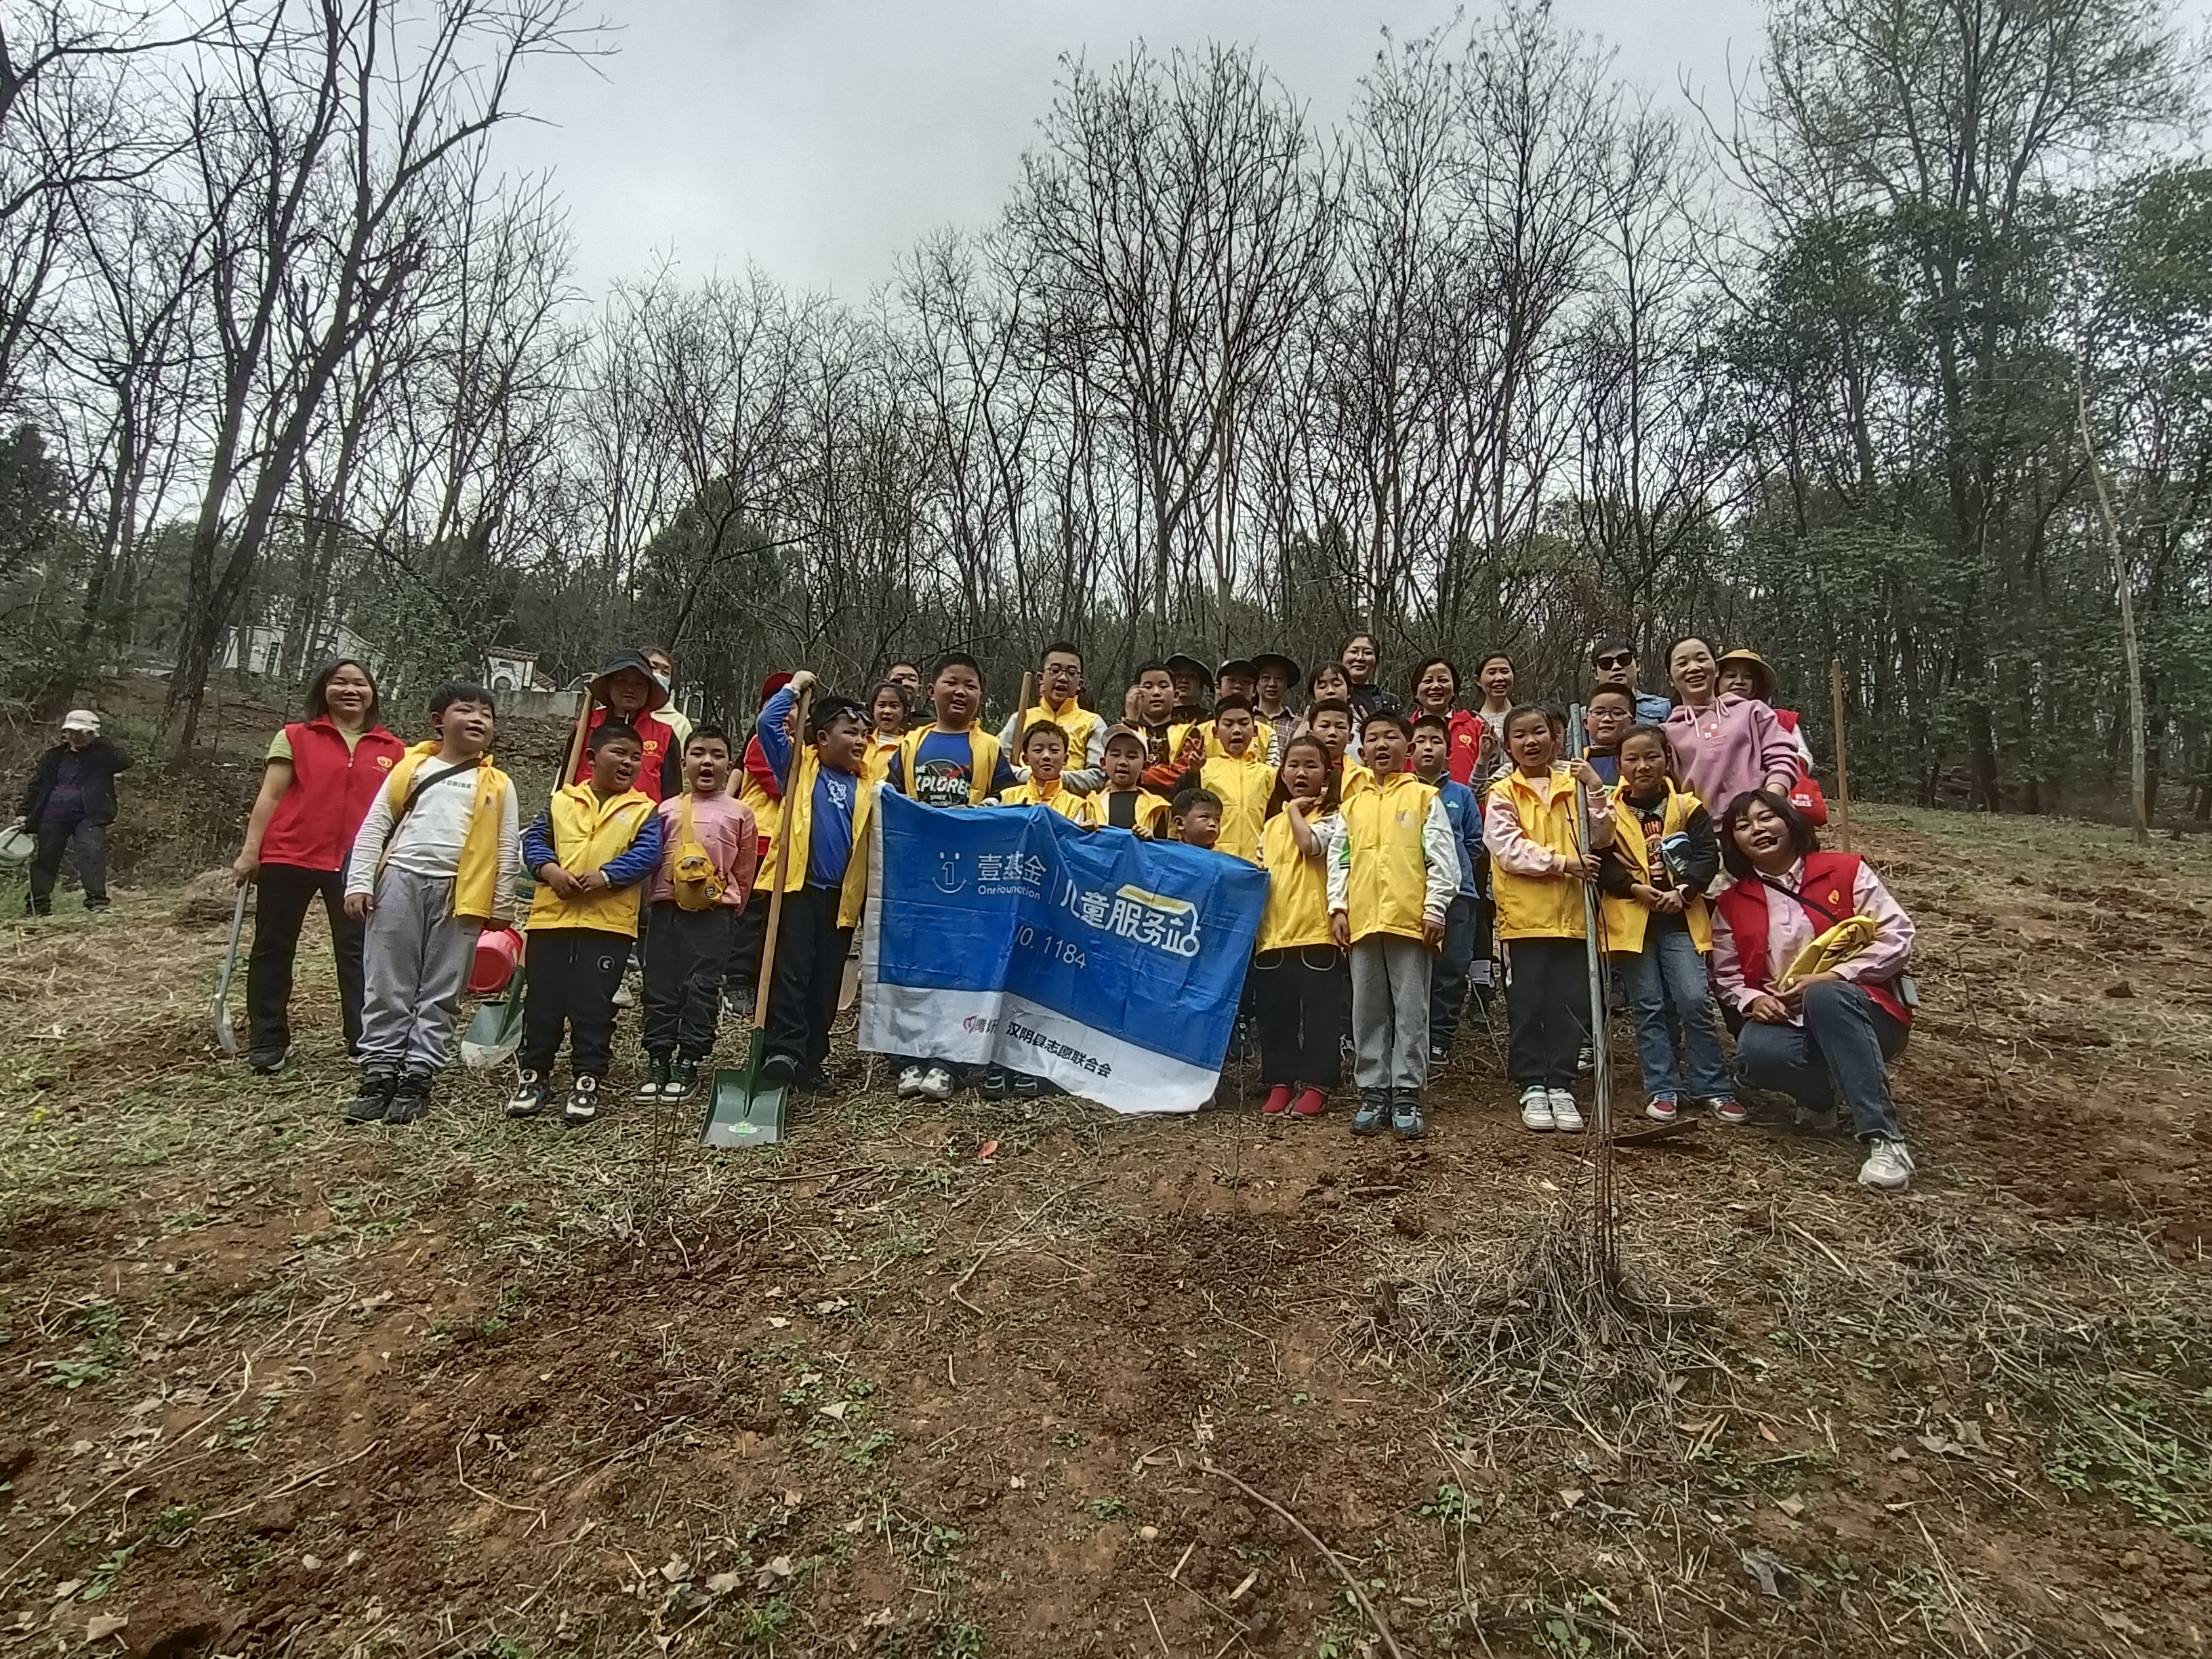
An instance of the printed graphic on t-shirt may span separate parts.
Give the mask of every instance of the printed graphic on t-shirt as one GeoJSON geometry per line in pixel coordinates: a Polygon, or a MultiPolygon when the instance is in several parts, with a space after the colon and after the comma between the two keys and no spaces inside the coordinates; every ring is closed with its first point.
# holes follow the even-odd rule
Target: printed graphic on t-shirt
{"type": "Polygon", "coordinates": [[[919,759],[913,789],[913,798],[924,804],[934,806],[963,806],[970,804],[972,767],[969,763],[941,757],[930,757],[919,759]]]}
{"type": "MultiPolygon", "coordinates": [[[[824,774],[822,781],[830,802],[841,813],[849,807],[853,799],[853,784],[850,779],[824,774]]],[[[926,765],[923,770],[924,778],[927,776],[927,769],[926,765]]]]}
{"type": "Polygon", "coordinates": [[[1665,818],[1663,810],[1658,813],[1639,813],[1646,845],[1646,868],[1652,872],[1649,884],[1660,889],[1671,888],[1674,884],[1662,856],[1665,818]]]}

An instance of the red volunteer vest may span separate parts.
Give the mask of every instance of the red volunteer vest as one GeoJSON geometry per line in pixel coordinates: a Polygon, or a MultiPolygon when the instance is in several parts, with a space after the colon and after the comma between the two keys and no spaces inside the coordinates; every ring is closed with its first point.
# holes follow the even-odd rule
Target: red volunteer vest
{"type": "Polygon", "coordinates": [[[336,725],[325,717],[284,727],[292,752],[294,776],[265,832],[259,855],[264,862],[321,872],[337,871],[343,866],[355,837],[375,796],[405,752],[405,744],[379,725],[364,732],[350,752],[336,725]]]}
{"type": "MultiPolygon", "coordinates": [[[[1747,985],[1758,991],[1769,991],[1773,979],[1767,949],[1770,890],[1756,878],[1731,884],[1714,901],[1734,935],[1741,971],[1747,985]]],[[[1855,913],[1853,893],[1863,860],[1856,854],[1836,852],[1814,852],[1805,858],[1802,891],[1815,905],[1825,908],[1837,922],[1855,913]]],[[[1889,982],[1859,981],[1880,1007],[1909,1027],[1913,1013],[1889,982]]],[[[1816,934],[1832,924],[1814,910],[1808,910],[1816,934]]],[[[1780,902],[1796,903],[1784,895],[1780,902]]]]}
{"type": "MultiPolygon", "coordinates": [[[[666,756],[676,751],[674,729],[656,713],[641,714],[629,722],[638,732],[643,742],[643,757],[634,787],[658,804],[662,799],[662,766],[666,756]]],[[[576,770],[568,781],[573,784],[588,781],[592,771],[588,744],[579,755],[576,770]]],[[[604,706],[594,709],[586,732],[601,725],[611,714],[604,706]]]]}

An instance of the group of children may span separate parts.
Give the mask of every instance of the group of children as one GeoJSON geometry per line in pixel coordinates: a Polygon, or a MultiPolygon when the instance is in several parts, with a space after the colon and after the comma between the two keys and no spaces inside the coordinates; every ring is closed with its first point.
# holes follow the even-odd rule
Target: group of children
{"type": "MultiPolygon", "coordinates": [[[[526,925],[524,1033],[510,1116],[545,1112],[563,1037],[571,1065],[560,1115],[576,1126],[596,1119],[612,1056],[618,994],[635,950],[644,971],[642,1100],[680,1100],[696,1090],[746,925],[780,873],[783,896],[767,1016],[766,1079],[827,1092],[829,1031],[867,881],[865,838],[879,784],[937,807],[1046,806],[1082,826],[1175,840],[1258,865],[1270,878],[1246,991],[1268,1115],[1319,1116],[1353,1056],[1354,1133],[1420,1137],[1428,1070],[1453,1044],[1474,964],[1489,962],[1489,912],[1505,957],[1510,1068],[1529,1129],[1581,1129],[1574,1089],[1590,1044],[1588,915],[1634,1018],[1650,1115],[1671,1118],[1686,1093],[1725,1120],[1737,1117],[1705,980],[1717,843],[1704,806],[1674,783],[1667,741],[1626,692],[1600,690],[1587,710],[1588,752],[1568,757],[1565,721],[1539,706],[1513,706],[1494,729],[1503,769],[1480,790],[1453,774],[1460,714],[1432,706],[1414,715],[1322,696],[1285,729],[1280,697],[1296,667],[1275,656],[1247,684],[1224,674],[1209,708],[1176,659],[1142,666],[1117,724],[1084,707],[1081,653],[1060,642],[1042,659],[1040,699],[994,734],[982,727],[983,677],[973,658],[951,653],[933,665],[919,721],[902,679],[886,680],[863,703],[822,691],[803,670],[773,690],[744,758],[722,728],[702,725],[678,738],[635,688],[607,677],[579,774],[522,830],[511,781],[490,762],[494,702],[480,686],[447,684],[430,700],[434,739],[410,749],[378,794],[351,849],[344,903],[367,927],[362,1093],[344,1109],[349,1121],[407,1123],[428,1110],[432,1078],[445,1060],[478,930],[506,920],[523,870],[534,880],[526,925]]],[[[953,1061],[918,1054],[896,1062],[900,1096],[942,1100],[958,1086],[953,1061]]],[[[993,1072],[982,1087],[1029,1091],[1037,1080],[993,1072]]]]}

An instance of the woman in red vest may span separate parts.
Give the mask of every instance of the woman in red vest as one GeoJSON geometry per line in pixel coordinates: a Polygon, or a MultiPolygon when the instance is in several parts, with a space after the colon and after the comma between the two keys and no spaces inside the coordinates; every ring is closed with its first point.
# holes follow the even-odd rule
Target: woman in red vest
{"type": "Polygon", "coordinates": [[[1761,655],[1746,647],[1736,647],[1717,659],[1718,689],[1722,694],[1768,703],[1783,731],[1790,736],[1797,754],[1798,777],[1790,792],[1790,802],[1815,829],[1826,825],[1828,815],[1825,794],[1814,774],[1814,758],[1802,732],[1800,713],[1779,707],[1776,700],[1777,682],[1772,668],[1761,655]]]}
{"type": "Polygon", "coordinates": [[[1720,838],[1723,863],[1735,881],[1714,901],[1713,978],[1723,1004],[1743,1018],[1737,1046],[1738,1073],[1744,1083],[1790,1095],[1802,1112],[1832,1114],[1840,1097],[1869,1152],[1857,1179],[1868,1187],[1896,1191],[1908,1187],[1914,1166],[1897,1123],[1885,1064],[1903,1048],[1912,1016],[1903,975],[1914,940],[1914,925],[1868,864],[1855,854],[1820,851],[1814,831],[1779,791],[1765,788],[1738,794],[1725,812],[1720,838]],[[1872,939],[1832,967],[1778,985],[1806,945],[1852,915],[1867,917],[1875,924],[1872,939]]]}
{"type": "Polygon", "coordinates": [[[258,883],[254,933],[248,964],[249,1064],[257,1073],[273,1074],[283,1067],[289,1048],[288,1011],[298,938],[310,902],[319,895],[329,920],[349,1052],[362,1033],[363,924],[349,919],[343,908],[343,866],[371,803],[406,750],[403,742],[378,724],[379,700],[374,682],[365,665],[349,658],[324,667],[309,686],[306,721],[288,725],[270,741],[260,791],[249,818],[244,845],[233,866],[239,884],[258,883]]]}

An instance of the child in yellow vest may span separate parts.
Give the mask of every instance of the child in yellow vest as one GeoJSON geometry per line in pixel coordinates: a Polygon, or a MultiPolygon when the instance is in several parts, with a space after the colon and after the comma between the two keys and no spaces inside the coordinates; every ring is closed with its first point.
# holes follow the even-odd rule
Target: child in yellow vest
{"type": "Polygon", "coordinates": [[[1100,826],[1127,829],[1143,838],[1165,838],[1170,830],[1171,802],[1142,787],[1149,746],[1139,731],[1123,726],[1109,730],[1102,752],[1106,786],[1093,799],[1100,826]]]}
{"type": "Polygon", "coordinates": [[[1522,1119],[1529,1129],[1577,1131],[1584,1126],[1572,1091],[1579,1051],[1590,1032],[1583,884],[1599,874],[1599,854],[1613,839],[1612,816],[1602,783],[1585,759],[1565,767],[1556,763],[1561,729],[1544,708],[1525,705],[1510,709],[1503,721],[1503,740],[1511,767],[1492,786],[1485,806],[1484,842],[1491,855],[1497,931],[1506,951],[1510,1072],[1522,1089],[1522,1119]],[[1582,846],[1578,814],[1587,810],[1591,846],[1582,846]]]}
{"type": "Polygon", "coordinates": [[[872,690],[867,701],[871,727],[864,755],[862,779],[871,787],[884,781],[892,757],[897,754],[911,719],[912,706],[907,689],[898,682],[885,679],[872,690]]]}
{"type": "Polygon", "coordinates": [[[1084,686],[1083,659],[1076,645],[1062,640],[1048,647],[1042,658],[1037,682],[1038,702],[1009,717],[999,736],[1001,750],[1020,756],[1022,747],[1016,743],[1018,727],[1023,732],[1045,723],[1058,726],[1067,746],[1060,781],[1079,794],[1091,794],[1103,785],[1103,745],[1109,722],[1097,711],[1082,706],[1079,699],[1084,686]]]}
{"type": "Polygon", "coordinates": [[[1698,798],[1677,787],[1668,737],[1658,726],[1633,726],[1615,745],[1621,783],[1613,798],[1613,840],[1601,862],[1602,939],[1633,1018],[1648,1117],[1662,1123],[1675,1121],[1683,1079],[1676,1060],[1673,1026],[1680,1031],[1691,1096],[1723,1121],[1742,1121],[1714,1016],[1707,967],[1713,944],[1711,908],[1704,894],[1720,871],[1720,848],[1708,812],[1698,798]]]}
{"type": "Polygon", "coordinates": [[[1269,875],[1269,888],[1248,981],[1252,989],[1267,1115],[1317,1116],[1341,1080],[1341,1039],[1351,998],[1345,953],[1333,936],[1329,907],[1328,853],[1345,830],[1328,750],[1314,735],[1301,732],[1285,744],[1273,812],[1262,827],[1261,863],[1269,875]]]}
{"type": "MultiPolygon", "coordinates": [[[[833,694],[812,702],[793,795],[786,805],[783,896],[768,1012],[766,1052],[760,1076],[770,1086],[788,1083],[802,1094],[830,1095],[836,1090],[826,1070],[830,1037],[854,928],[860,920],[869,872],[866,842],[878,791],[866,778],[866,725],[858,704],[833,694]]],[[[774,765],[787,769],[793,753],[780,717],[763,744],[774,765]]],[[[778,696],[788,700],[778,714],[816,683],[811,672],[801,670],[778,696]]],[[[773,883],[774,860],[766,866],[768,883],[773,883]]]]}
{"type": "Polygon", "coordinates": [[[1449,904],[1458,888],[1460,872],[1450,823],[1436,789],[1404,769],[1411,745],[1411,723],[1394,713],[1371,714],[1363,731],[1363,752],[1372,764],[1374,782],[1343,799],[1346,834],[1332,850],[1329,899],[1334,938],[1350,954],[1355,1078],[1363,1102],[1351,1125],[1355,1134],[1375,1134],[1388,1126],[1402,1139],[1425,1134],[1420,1095],[1427,1079],[1431,961],[1443,939],[1449,904]]]}
{"type": "Polygon", "coordinates": [[[516,806],[511,781],[488,757],[496,718],[492,694],[480,686],[449,681],[434,690],[428,708],[438,740],[412,746],[379,790],[353,842],[346,875],[344,908],[355,921],[364,921],[364,1000],[361,1042],[362,1093],[343,1109],[347,1122],[412,1123],[429,1110],[433,1077],[443,1067],[480,930],[508,917],[519,863],[516,806]]]}
{"type": "Polygon", "coordinates": [[[1220,750],[1186,772],[1178,790],[1204,788],[1221,803],[1218,850],[1257,863],[1262,829],[1276,781],[1275,769],[1267,764],[1257,742],[1258,725],[1249,698],[1234,694],[1218,699],[1215,707],[1213,739],[1220,750]]]}
{"type": "Polygon", "coordinates": [[[616,1014],[615,1001],[638,929],[638,884],[655,874],[662,850],[662,826],[653,798],[635,787],[643,759],[643,740],[629,725],[611,719],[593,728],[590,736],[588,781],[560,789],[521,837],[525,860],[539,882],[526,926],[524,1027],[516,1090],[507,1103],[507,1116],[526,1119],[543,1110],[564,1030],[570,1041],[572,1085],[562,1108],[564,1122],[578,1127],[595,1121],[611,1050],[616,1014]]]}
{"type": "MultiPolygon", "coordinates": [[[[972,656],[955,653],[940,657],[932,669],[930,695],[936,716],[933,723],[908,733],[887,771],[887,786],[926,805],[951,808],[980,805],[1018,782],[996,738],[976,725],[984,698],[980,667],[972,656]]],[[[957,1068],[951,1062],[926,1055],[896,1059],[898,1096],[939,1101],[949,1098],[958,1086],[957,1068]]]]}
{"type": "Polygon", "coordinates": [[[1330,755],[1340,799],[1347,800],[1358,792],[1373,785],[1375,774],[1353,757],[1353,712],[1349,702],[1340,699],[1327,699],[1310,705],[1307,713],[1308,728],[1319,738],[1330,755]]]}
{"type": "Polygon", "coordinates": [[[995,804],[1011,806],[1046,805],[1083,828],[1097,828],[1100,821],[1094,797],[1078,793],[1066,782],[1064,769],[1071,748],[1067,734],[1055,722],[1040,721],[1023,730],[1019,752],[1029,778],[1001,793],[995,804]]]}

